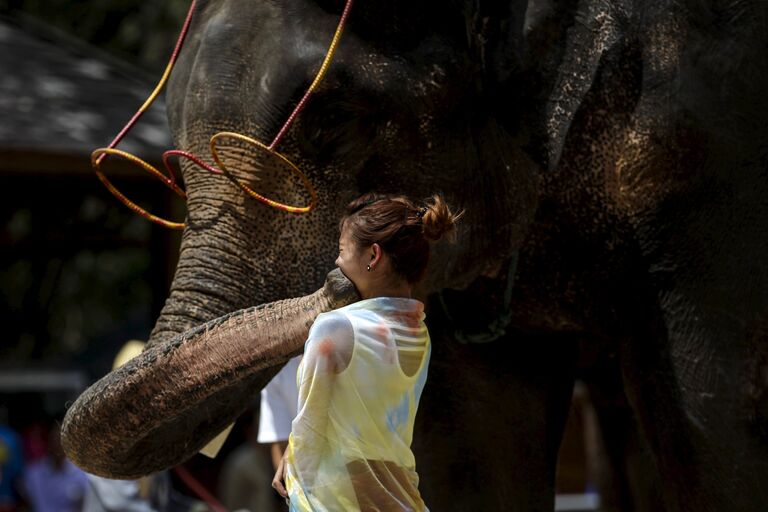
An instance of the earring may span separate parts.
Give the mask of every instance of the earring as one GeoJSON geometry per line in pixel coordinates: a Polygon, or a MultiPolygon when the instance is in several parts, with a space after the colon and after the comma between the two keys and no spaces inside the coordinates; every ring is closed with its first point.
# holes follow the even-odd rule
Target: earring
{"type": "Polygon", "coordinates": [[[367,265],[367,271],[370,272],[371,270],[371,266],[369,265],[367,265]]]}

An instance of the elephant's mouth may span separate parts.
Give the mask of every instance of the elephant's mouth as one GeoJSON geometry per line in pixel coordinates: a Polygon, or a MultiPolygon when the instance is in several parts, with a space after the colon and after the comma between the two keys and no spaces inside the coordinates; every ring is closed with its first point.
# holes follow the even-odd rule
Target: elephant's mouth
{"type": "Polygon", "coordinates": [[[337,269],[329,274],[324,286],[315,293],[299,298],[282,300],[238,311],[209,322],[167,341],[150,347],[140,355],[104,377],[85,391],[68,411],[62,426],[62,445],[68,457],[85,471],[109,478],[132,479],[174,466],[192,456],[247,408],[252,398],[289,358],[300,352],[310,326],[317,315],[360,299],[352,283],[337,269]]]}

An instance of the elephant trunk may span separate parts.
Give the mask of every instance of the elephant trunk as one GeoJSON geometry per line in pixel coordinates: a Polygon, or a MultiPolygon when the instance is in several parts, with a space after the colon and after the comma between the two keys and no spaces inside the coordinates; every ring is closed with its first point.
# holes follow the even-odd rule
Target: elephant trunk
{"type": "Polygon", "coordinates": [[[311,325],[317,315],[359,300],[355,288],[337,269],[329,274],[324,286],[315,293],[300,298],[282,300],[232,313],[148,348],[139,356],[107,375],[87,389],[68,410],[62,426],[62,445],[68,457],[80,467],[91,473],[109,478],[132,479],[174,466],[192,456],[247,408],[253,396],[273,376],[280,364],[300,352],[311,325]]]}

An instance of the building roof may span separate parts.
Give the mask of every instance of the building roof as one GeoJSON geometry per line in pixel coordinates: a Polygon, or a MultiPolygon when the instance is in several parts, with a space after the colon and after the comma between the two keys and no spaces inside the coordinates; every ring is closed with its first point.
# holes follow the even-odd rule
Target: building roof
{"type": "MultiPolygon", "coordinates": [[[[0,17],[0,69],[5,70],[0,76],[0,154],[27,156],[10,160],[26,161],[25,168],[35,159],[42,166],[46,156],[69,157],[78,162],[88,158],[93,149],[106,146],[149,96],[155,84],[141,72],[55,30],[35,24],[0,17]]],[[[118,147],[145,159],[157,161],[163,151],[172,145],[162,94],[118,147]]],[[[9,170],[8,158],[2,158],[0,169],[9,170]]]]}

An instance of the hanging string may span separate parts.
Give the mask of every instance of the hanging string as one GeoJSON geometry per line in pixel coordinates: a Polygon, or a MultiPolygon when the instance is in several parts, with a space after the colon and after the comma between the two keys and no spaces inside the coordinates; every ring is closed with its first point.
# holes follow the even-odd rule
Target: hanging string
{"type": "Polygon", "coordinates": [[[269,146],[269,150],[273,150],[281,140],[299,113],[304,107],[310,96],[324,77],[335,53],[345,24],[349,15],[352,5],[352,0],[347,0],[335,33],[324,60],[313,81],[310,86],[272,142],[269,146]]]}

